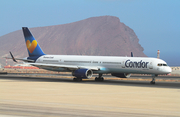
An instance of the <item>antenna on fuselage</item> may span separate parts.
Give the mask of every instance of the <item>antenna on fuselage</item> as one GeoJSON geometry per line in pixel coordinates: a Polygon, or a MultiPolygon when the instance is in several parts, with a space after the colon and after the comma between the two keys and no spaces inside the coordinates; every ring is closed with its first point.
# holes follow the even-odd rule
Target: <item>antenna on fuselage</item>
{"type": "Polygon", "coordinates": [[[131,57],[133,57],[133,52],[131,52],[131,57]]]}

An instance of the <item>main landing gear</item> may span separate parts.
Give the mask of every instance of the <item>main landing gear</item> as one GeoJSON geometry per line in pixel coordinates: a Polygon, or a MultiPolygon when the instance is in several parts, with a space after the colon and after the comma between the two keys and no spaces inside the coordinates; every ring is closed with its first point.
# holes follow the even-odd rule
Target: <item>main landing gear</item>
{"type": "Polygon", "coordinates": [[[102,74],[99,74],[99,76],[95,78],[95,81],[104,81],[104,77],[103,79],[102,74]]]}
{"type": "Polygon", "coordinates": [[[82,81],[82,78],[73,78],[73,81],[77,81],[78,82],[82,81]]]}
{"type": "Polygon", "coordinates": [[[152,82],[151,80],[150,84],[155,84],[155,78],[159,75],[153,74],[152,75],[152,82]]]}

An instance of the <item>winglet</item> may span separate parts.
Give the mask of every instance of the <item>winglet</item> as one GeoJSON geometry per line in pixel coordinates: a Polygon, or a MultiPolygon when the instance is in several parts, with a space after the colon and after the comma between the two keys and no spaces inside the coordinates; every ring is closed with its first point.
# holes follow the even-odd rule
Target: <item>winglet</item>
{"type": "Polygon", "coordinates": [[[14,62],[17,62],[15,58],[14,57],[10,51],[10,54],[14,62]]]}

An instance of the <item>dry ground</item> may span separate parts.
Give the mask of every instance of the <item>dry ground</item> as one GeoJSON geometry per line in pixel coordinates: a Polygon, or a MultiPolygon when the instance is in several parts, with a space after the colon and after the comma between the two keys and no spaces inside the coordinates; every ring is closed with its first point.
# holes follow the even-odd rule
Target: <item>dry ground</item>
{"type": "Polygon", "coordinates": [[[31,81],[26,81],[10,80],[0,79],[0,115],[19,115],[42,116],[60,116],[58,115],[67,116],[180,116],[180,89],[159,88],[149,87],[126,86],[95,83],[89,84],[85,83],[69,82],[53,82],[31,81]]]}

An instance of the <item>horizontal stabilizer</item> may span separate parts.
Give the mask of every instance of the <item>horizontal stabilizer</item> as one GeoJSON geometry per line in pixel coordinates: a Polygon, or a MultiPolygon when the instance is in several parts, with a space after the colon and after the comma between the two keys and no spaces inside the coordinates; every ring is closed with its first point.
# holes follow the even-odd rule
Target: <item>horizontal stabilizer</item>
{"type": "Polygon", "coordinates": [[[13,54],[10,52],[11,57],[5,57],[3,58],[10,59],[11,59],[15,62],[17,62],[17,60],[20,60],[26,62],[34,62],[34,60],[27,59],[23,58],[14,58],[13,54]]]}

